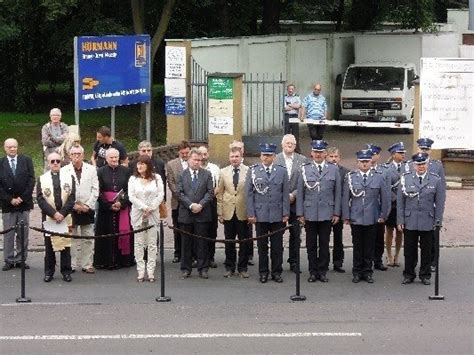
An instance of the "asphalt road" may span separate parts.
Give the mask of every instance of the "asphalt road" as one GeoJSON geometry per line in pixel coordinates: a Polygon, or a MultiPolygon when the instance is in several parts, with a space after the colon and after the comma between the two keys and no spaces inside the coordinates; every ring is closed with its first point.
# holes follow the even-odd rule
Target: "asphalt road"
{"type": "MultiPolygon", "coordinates": [[[[295,275],[287,271],[283,273],[284,283],[278,284],[273,282],[263,285],[258,282],[256,265],[250,267],[251,278],[246,280],[236,277],[229,279],[222,278],[224,253],[219,249],[217,261],[220,267],[211,270],[209,280],[201,280],[194,274],[189,280],[181,280],[178,268],[170,263],[171,251],[166,250],[166,294],[173,299],[168,303],[157,303],[154,298],[159,295],[160,282],[139,284],[135,280],[135,270],[99,271],[93,276],[75,272],[73,283],[67,284],[57,276],[50,284],[43,283],[41,265],[43,253],[31,253],[30,258],[33,268],[27,272],[27,296],[32,298],[33,303],[18,305],[15,301],[20,292],[19,270],[0,273],[0,353],[5,354],[99,353],[228,354],[386,353],[429,353],[472,354],[474,350],[473,284],[474,264],[474,248],[443,248],[441,256],[440,293],[446,297],[445,301],[429,301],[428,296],[433,294],[434,287],[419,284],[400,285],[402,268],[392,268],[386,272],[375,272],[375,284],[352,284],[350,273],[342,274],[328,273],[329,283],[306,283],[306,251],[301,252],[303,268],[301,293],[307,297],[306,302],[291,302],[289,296],[295,293],[295,275]]],[[[349,271],[352,258],[352,250],[347,250],[345,267],[349,271]]]]}

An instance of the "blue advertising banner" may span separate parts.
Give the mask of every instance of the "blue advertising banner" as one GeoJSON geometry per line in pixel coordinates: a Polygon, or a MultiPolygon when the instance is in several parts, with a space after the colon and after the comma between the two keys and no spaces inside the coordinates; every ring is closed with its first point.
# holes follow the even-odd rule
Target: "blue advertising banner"
{"type": "Polygon", "coordinates": [[[165,99],[165,113],[168,115],[176,115],[180,116],[185,114],[186,110],[186,106],[185,97],[166,96],[165,99]]]}
{"type": "Polygon", "coordinates": [[[96,36],[75,37],[74,41],[75,59],[75,86],[76,100],[79,110],[83,110],[150,102],[150,35],[137,35],[135,36],[108,36],[94,37],[96,36]]]}

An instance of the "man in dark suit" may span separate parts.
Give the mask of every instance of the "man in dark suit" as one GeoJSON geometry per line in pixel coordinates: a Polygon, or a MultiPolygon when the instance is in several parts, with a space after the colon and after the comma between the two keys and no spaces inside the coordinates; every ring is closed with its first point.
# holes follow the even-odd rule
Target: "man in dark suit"
{"type": "MultiPolygon", "coordinates": [[[[332,225],[333,237],[333,251],[332,256],[333,268],[335,272],[340,273],[344,273],[345,271],[343,268],[344,255],[343,234],[343,229],[344,223],[342,219],[339,219],[338,223],[332,225]]],[[[341,155],[338,148],[334,147],[327,148],[327,155],[326,160],[330,163],[334,164],[338,167],[341,180],[341,188],[344,181],[346,174],[351,171],[345,167],[340,165],[341,155]]]]}
{"type": "MultiPolygon", "coordinates": [[[[138,150],[139,156],[146,156],[150,157],[153,167],[154,173],[159,174],[162,179],[164,187],[166,184],[166,175],[165,164],[163,160],[159,157],[153,157],[153,151],[151,142],[145,140],[140,142],[138,146],[138,150]]],[[[129,163],[129,167],[133,173],[135,170],[137,163],[137,159],[135,159],[129,163]]],[[[164,201],[166,201],[166,188],[164,194],[164,201]]]]}
{"type": "Polygon", "coordinates": [[[275,163],[284,167],[286,167],[289,179],[289,186],[290,214],[288,223],[292,225],[289,230],[290,235],[289,240],[289,257],[287,261],[290,265],[290,270],[296,273],[296,256],[299,251],[297,241],[300,236],[301,232],[299,224],[297,220],[296,211],[296,202],[298,177],[300,173],[300,167],[307,162],[307,158],[304,156],[295,152],[297,144],[295,136],[291,134],[287,134],[283,136],[281,146],[282,144],[282,152],[276,155],[275,163]]]}
{"type": "MultiPolygon", "coordinates": [[[[201,168],[201,161],[202,157],[201,152],[195,148],[191,150],[188,161],[188,169],[184,170],[178,179],[177,189],[179,202],[179,206],[178,221],[180,228],[187,232],[203,236],[207,236],[210,222],[212,221],[212,215],[210,203],[214,195],[213,183],[211,173],[207,170],[201,168]]],[[[196,242],[197,266],[200,278],[208,279],[209,257],[209,246],[207,240],[196,238],[196,242]]],[[[193,237],[186,235],[182,235],[182,248],[181,263],[182,279],[188,278],[191,275],[192,267],[193,237]]]]}
{"type": "MultiPolygon", "coordinates": [[[[34,187],[35,181],[33,164],[31,158],[17,153],[18,147],[18,142],[12,138],[7,138],[4,143],[4,148],[7,155],[0,160],[0,203],[3,214],[3,225],[5,230],[12,227],[21,221],[25,222],[24,235],[24,241],[25,261],[27,256],[28,242],[28,235],[29,213],[33,206],[32,194],[34,187]]],[[[20,266],[21,262],[21,245],[20,236],[16,234],[16,230],[13,230],[4,235],[4,262],[3,271],[7,271],[11,269],[16,265],[20,266]],[[15,238],[16,240],[16,253],[15,250],[15,238]]],[[[25,262],[25,268],[30,268],[25,262]]]]}

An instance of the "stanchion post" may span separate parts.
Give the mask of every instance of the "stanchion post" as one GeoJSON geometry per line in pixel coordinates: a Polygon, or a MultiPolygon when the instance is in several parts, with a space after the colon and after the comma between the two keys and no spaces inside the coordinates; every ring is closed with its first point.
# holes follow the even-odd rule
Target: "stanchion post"
{"type": "Polygon", "coordinates": [[[436,267],[435,274],[435,294],[429,297],[430,300],[444,300],[444,296],[440,295],[439,294],[439,266],[440,244],[440,227],[436,227],[434,231],[433,230],[434,236],[434,240],[435,246],[434,244],[435,254],[435,263],[436,267]]]}
{"type": "Polygon", "coordinates": [[[296,268],[295,272],[296,276],[296,294],[289,297],[293,301],[305,301],[306,297],[305,296],[300,294],[300,254],[301,234],[302,224],[301,224],[297,221],[293,222],[295,223],[299,223],[298,228],[300,228],[300,232],[298,238],[296,238],[296,247],[297,251],[296,258],[296,268]]]}
{"type": "Polygon", "coordinates": [[[161,285],[161,295],[155,299],[158,302],[168,302],[172,300],[169,296],[165,296],[165,276],[164,255],[164,231],[163,222],[161,219],[160,224],[159,234],[160,254],[160,269],[161,275],[160,273],[161,285]]]}
{"type": "MultiPolygon", "coordinates": [[[[20,237],[21,249],[21,296],[15,300],[18,303],[27,303],[31,302],[31,298],[26,297],[25,292],[25,225],[23,220],[21,220],[19,226],[20,237]]],[[[18,232],[18,225],[17,227],[17,234],[18,232]]]]}

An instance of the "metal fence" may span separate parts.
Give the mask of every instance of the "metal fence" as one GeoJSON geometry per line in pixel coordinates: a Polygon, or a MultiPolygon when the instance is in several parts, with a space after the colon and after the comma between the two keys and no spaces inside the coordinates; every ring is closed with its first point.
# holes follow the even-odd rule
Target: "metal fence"
{"type": "Polygon", "coordinates": [[[207,83],[207,77],[209,73],[203,68],[191,57],[191,140],[204,141],[208,139],[208,106],[207,83]]]}

